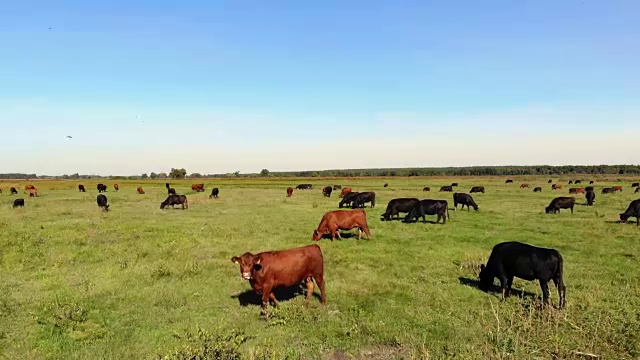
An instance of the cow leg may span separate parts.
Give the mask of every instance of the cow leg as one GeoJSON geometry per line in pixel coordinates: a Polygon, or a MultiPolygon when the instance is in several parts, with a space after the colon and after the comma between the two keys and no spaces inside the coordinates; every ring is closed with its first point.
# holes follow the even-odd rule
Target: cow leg
{"type": "Polygon", "coordinates": [[[549,294],[548,281],[546,281],[542,279],[540,279],[540,285],[543,295],[543,303],[546,305],[548,305],[549,301],[549,294]]]}
{"type": "Polygon", "coordinates": [[[262,299],[262,307],[261,314],[263,315],[267,315],[268,311],[268,302],[271,296],[272,288],[270,287],[265,287],[263,288],[262,299]]]}
{"type": "Polygon", "coordinates": [[[502,299],[505,300],[507,296],[507,277],[503,275],[499,277],[499,280],[501,285],[502,299]]]}
{"type": "Polygon", "coordinates": [[[279,305],[279,304],[273,292],[269,295],[269,299],[273,302],[274,306],[274,307],[278,307],[279,305]]]}
{"type": "Polygon", "coordinates": [[[507,297],[510,296],[510,293],[512,289],[512,284],[514,277],[512,276],[507,278],[507,284],[506,295],[507,297]]]}
{"type": "Polygon", "coordinates": [[[571,208],[570,207],[571,210],[572,215],[574,211],[574,207],[572,205],[571,208]]]}
{"type": "Polygon", "coordinates": [[[566,297],[566,288],[563,282],[562,276],[556,275],[553,279],[555,285],[557,289],[559,298],[559,308],[562,309],[565,307],[566,297]]]}
{"type": "Polygon", "coordinates": [[[314,275],[314,278],[318,287],[320,288],[321,296],[321,302],[323,305],[326,304],[325,288],[324,283],[323,274],[321,273],[314,275]]]}
{"type": "Polygon", "coordinates": [[[362,236],[362,230],[359,226],[358,228],[358,240],[361,240],[362,236]]]}
{"type": "Polygon", "coordinates": [[[313,279],[310,277],[309,276],[306,280],[307,293],[306,296],[306,301],[305,301],[307,305],[309,304],[313,293],[314,289],[313,279]]]}

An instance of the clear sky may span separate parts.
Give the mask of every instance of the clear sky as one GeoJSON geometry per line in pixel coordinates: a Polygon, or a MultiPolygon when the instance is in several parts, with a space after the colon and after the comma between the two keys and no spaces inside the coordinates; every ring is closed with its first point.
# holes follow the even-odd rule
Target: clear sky
{"type": "Polygon", "coordinates": [[[35,172],[39,174],[87,173],[125,175],[183,167],[189,172],[213,173],[242,172],[378,167],[559,164],[640,164],[640,1],[593,0],[343,1],[164,1],[74,1],[36,0],[2,2],[0,17],[0,172],[35,172]]]}

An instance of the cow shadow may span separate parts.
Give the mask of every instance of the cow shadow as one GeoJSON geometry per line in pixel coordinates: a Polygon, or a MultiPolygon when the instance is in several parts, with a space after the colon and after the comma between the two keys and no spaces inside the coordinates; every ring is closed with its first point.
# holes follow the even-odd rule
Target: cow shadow
{"type": "MultiPolygon", "coordinates": [[[[274,289],[273,292],[276,298],[279,302],[283,301],[287,301],[301,295],[306,297],[306,285],[302,283],[289,287],[282,287],[274,289]]],[[[238,299],[239,304],[244,307],[251,305],[258,306],[262,305],[262,296],[252,289],[250,289],[241,293],[231,296],[232,299],[238,299]]],[[[319,294],[315,293],[318,288],[316,285],[314,289],[313,297],[319,300],[321,298],[319,294]]]]}
{"type": "MultiPolygon", "coordinates": [[[[340,237],[341,235],[342,239],[349,239],[355,237],[357,238],[357,234],[352,232],[340,232],[340,237]]],[[[325,239],[332,240],[332,235],[329,233],[327,233],[322,235],[322,239],[325,239]]],[[[336,240],[338,241],[341,239],[336,236],[336,240]]]]}
{"type": "MultiPolygon", "coordinates": [[[[526,291],[512,288],[510,292],[510,296],[517,296],[521,298],[537,298],[536,294],[526,291]]],[[[463,277],[459,277],[460,284],[478,289],[480,291],[480,281],[476,279],[467,278],[463,277]]],[[[501,294],[502,292],[501,288],[493,283],[487,292],[501,294]]]]}

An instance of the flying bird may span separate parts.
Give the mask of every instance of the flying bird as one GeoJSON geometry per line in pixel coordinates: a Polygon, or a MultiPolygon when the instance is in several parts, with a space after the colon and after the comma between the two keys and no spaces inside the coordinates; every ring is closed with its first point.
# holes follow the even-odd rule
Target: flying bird
{"type": "Polygon", "coordinates": [[[71,139],[72,139],[72,136],[66,136],[66,138],[71,139]]]}

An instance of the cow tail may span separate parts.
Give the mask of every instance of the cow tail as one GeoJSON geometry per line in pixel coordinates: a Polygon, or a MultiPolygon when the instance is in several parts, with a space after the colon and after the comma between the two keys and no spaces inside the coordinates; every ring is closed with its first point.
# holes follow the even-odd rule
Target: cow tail
{"type": "Polygon", "coordinates": [[[555,281],[557,288],[559,296],[559,307],[564,308],[566,304],[566,287],[564,283],[563,274],[563,258],[558,251],[558,268],[556,272],[555,281]]]}

